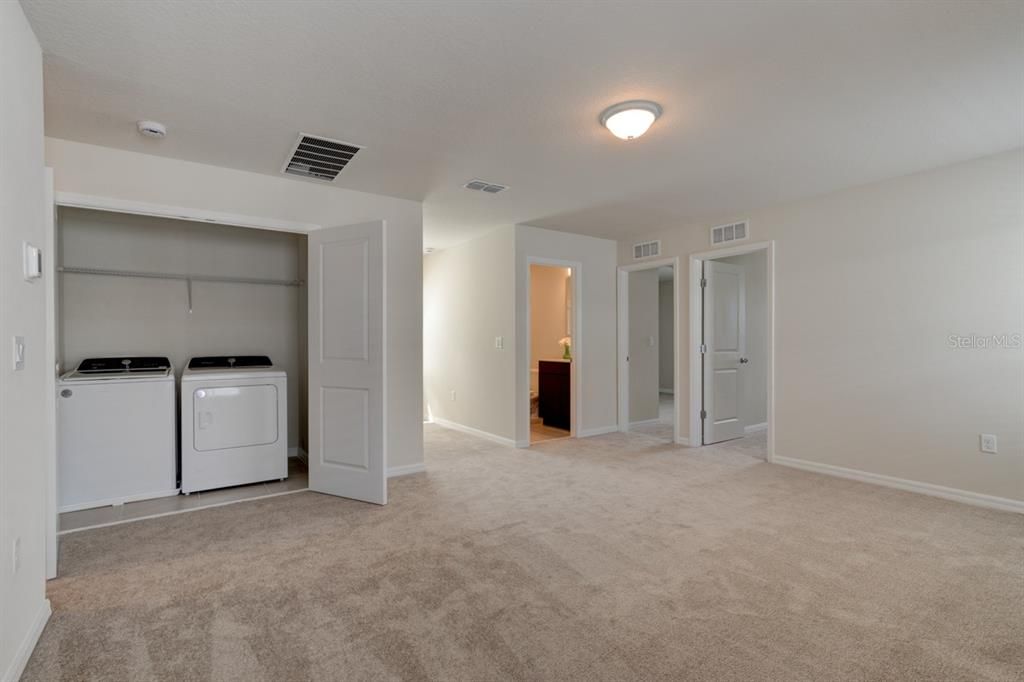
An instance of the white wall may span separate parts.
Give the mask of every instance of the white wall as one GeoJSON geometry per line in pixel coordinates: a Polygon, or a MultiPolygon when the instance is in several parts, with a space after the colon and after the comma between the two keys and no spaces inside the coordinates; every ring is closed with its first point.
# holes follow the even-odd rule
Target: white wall
{"type": "Polygon", "coordinates": [[[743,366],[744,380],[740,406],[740,417],[744,427],[765,424],[767,420],[767,349],[768,345],[767,330],[768,320],[767,277],[767,250],[720,259],[720,261],[743,267],[745,275],[746,346],[744,350],[749,362],[743,366]]]}
{"type": "Polygon", "coordinates": [[[674,349],[675,345],[674,336],[674,282],[670,280],[659,281],[658,297],[659,315],[659,359],[658,363],[659,381],[659,390],[674,391],[674,349]]]}
{"type": "MultiPolygon", "coordinates": [[[[112,277],[66,273],[61,275],[62,293],[60,311],[63,366],[71,369],[86,357],[129,355],[166,355],[171,359],[179,376],[191,357],[211,355],[266,355],[288,375],[288,446],[305,446],[305,424],[300,420],[301,404],[306,401],[305,373],[306,321],[304,314],[305,287],[293,287],[195,281],[192,286],[192,312],[188,308],[185,281],[112,277]]],[[[305,237],[296,234],[74,208],[60,209],[60,259],[63,266],[282,280],[304,280],[306,276],[299,250],[306,250],[305,237]]]]}
{"type": "Polygon", "coordinates": [[[529,444],[529,399],[531,344],[527,336],[529,258],[545,258],[578,262],[581,270],[573,275],[583,294],[572,304],[583,320],[582,334],[573,334],[574,363],[583,367],[580,423],[576,425],[578,435],[616,429],[616,242],[524,226],[509,226],[427,256],[424,261],[424,358],[426,398],[432,417],[486,434],[504,443],[529,444]],[[503,337],[504,349],[494,348],[497,335],[503,337]],[[451,400],[450,391],[456,390],[456,401],[451,400]]]}
{"type": "Polygon", "coordinates": [[[530,352],[531,390],[538,390],[539,360],[562,359],[563,349],[559,341],[569,335],[570,324],[567,318],[567,296],[569,284],[569,270],[563,267],[530,265],[530,314],[530,352]]]}
{"type": "Polygon", "coordinates": [[[660,355],[659,306],[659,282],[657,269],[628,272],[629,322],[629,419],[632,424],[659,418],[659,359],[660,355]]]}
{"type": "Polygon", "coordinates": [[[508,442],[514,440],[515,390],[514,260],[515,232],[509,227],[492,231],[469,241],[428,255],[423,259],[424,359],[424,385],[427,404],[431,417],[486,433],[508,442]],[[498,335],[504,338],[504,349],[495,348],[498,335]],[[456,392],[456,400],[451,400],[451,391],[456,392]]]}
{"type": "MultiPolygon", "coordinates": [[[[515,229],[515,330],[525,336],[528,294],[528,264],[531,257],[557,259],[580,262],[579,285],[582,290],[581,299],[573,302],[582,318],[582,331],[574,335],[574,365],[582,369],[582,387],[576,398],[582,401],[582,415],[576,427],[578,435],[583,436],[605,430],[615,430],[617,421],[616,320],[616,242],[609,240],[518,225],[515,229]]],[[[516,409],[515,431],[517,443],[529,442],[529,346],[524,343],[517,346],[515,363],[516,409]]]]}
{"type": "MultiPolygon", "coordinates": [[[[682,255],[709,250],[708,226],[749,217],[751,241],[776,241],[775,352],[775,403],[776,455],[1015,500],[1024,500],[1024,352],[1020,349],[953,349],[949,336],[1024,333],[1024,150],[1013,151],[794,203],[644,235],[636,239],[662,239],[663,256],[682,255]],[[999,455],[979,454],[978,433],[993,433],[999,437],[999,455]]],[[[677,393],[681,430],[689,429],[688,392],[677,393]]],[[[689,294],[685,280],[678,305],[683,319],[688,319],[689,294]]],[[[620,243],[619,262],[632,263],[631,242],[620,243]]],[[[681,369],[688,384],[688,364],[681,369]]]]}
{"type": "Polygon", "coordinates": [[[45,528],[47,494],[44,432],[50,423],[46,416],[48,371],[44,357],[46,331],[44,282],[27,283],[22,279],[21,244],[24,239],[41,248],[46,242],[43,143],[43,103],[41,50],[18,2],[0,3],[0,341],[3,361],[0,365],[0,680],[17,680],[50,611],[45,595],[45,528]],[[12,335],[24,336],[27,347],[25,369],[14,373],[10,361],[12,335]],[[19,545],[18,569],[14,570],[13,554],[15,542],[19,545]]]}
{"type": "Polygon", "coordinates": [[[60,192],[270,219],[323,226],[345,225],[384,219],[387,225],[386,248],[387,297],[386,306],[388,433],[388,467],[415,465],[423,462],[422,406],[423,386],[422,357],[422,207],[420,203],[270,175],[265,175],[49,138],[46,142],[46,159],[55,171],[56,190],[60,192]]]}

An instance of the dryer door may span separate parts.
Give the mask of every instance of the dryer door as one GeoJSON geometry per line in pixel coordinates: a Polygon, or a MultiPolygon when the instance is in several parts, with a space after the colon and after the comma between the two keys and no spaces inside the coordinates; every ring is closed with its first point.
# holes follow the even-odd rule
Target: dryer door
{"type": "Polygon", "coordinates": [[[195,389],[193,395],[193,433],[195,451],[206,451],[271,444],[278,440],[278,398],[276,385],[268,384],[225,387],[207,387],[195,389]]]}

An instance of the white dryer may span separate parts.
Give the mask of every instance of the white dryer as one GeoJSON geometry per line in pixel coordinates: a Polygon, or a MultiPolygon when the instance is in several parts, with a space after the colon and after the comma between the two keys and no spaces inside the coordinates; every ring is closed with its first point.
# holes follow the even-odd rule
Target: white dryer
{"type": "Polygon", "coordinates": [[[175,376],[169,359],[165,357],[86,358],[76,369],[63,375],[58,384],[58,446],[57,479],[58,511],[64,512],[178,494],[177,475],[175,376]]]}
{"type": "Polygon", "coordinates": [[[181,491],[185,493],[278,479],[287,478],[287,377],[285,372],[274,367],[267,356],[193,357],[181,378],[181,491]]]}

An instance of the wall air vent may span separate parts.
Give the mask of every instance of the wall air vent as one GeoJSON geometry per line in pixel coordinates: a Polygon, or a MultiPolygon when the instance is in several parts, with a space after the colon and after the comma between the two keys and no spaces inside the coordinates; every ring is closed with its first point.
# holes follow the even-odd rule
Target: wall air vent
{"type": "Polygon", "coordinates": [[[749,236],[749,226],[747,221],[734,223],[711,228],[711,241],[712,245],[718,245],[730,242],[744,240],[749,236]]]}
{"type": "Polygon", "coordinates": [[[333,182],[361,148],[341,141],[300,133],[295,146],[281,170],[282,173],[321,182],[333,182]]]}
{"type": "Polygon", "coordinates": [[[480,191],[487,193],[496,194],[508,189],[508,187],[503,185],[488,182],[476,179],[474,179],[465,184],[464,187],[471,190],[480,191]]]}
{"type": "Polygon", "coordinates": [[[654,257],[660,255],[660,240],[659,240],[634,244],[633,251],[634,259],[640,259],[654,257]]]}

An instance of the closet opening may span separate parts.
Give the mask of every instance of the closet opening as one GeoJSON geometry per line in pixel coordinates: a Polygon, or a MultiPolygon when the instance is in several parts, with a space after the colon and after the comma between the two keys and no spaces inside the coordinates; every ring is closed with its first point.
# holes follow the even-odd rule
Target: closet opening
{"type": "Polygon", "coordinates": [[[57,411],[56,495],[59,533],[307,489],[307,238],[305,234],[60,205],[55,218],[57,411]]]}

